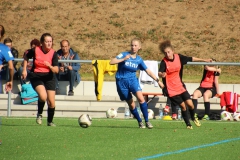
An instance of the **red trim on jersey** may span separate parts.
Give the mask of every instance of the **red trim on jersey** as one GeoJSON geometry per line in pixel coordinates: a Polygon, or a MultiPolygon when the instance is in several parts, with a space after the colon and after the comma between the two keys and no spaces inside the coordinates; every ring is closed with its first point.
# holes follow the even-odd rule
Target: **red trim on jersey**
{"type": "Polygon", "coordinates": [[[54,54],[54,50],[52,49],[49,50],[47,54],[44,54],[41,48],[37,46],[35,49],[35,55],[34,66],[35,64],[34,72],[41,72],[43,73],[50,72],[49,66],[48,68],[46,65],[44,65],[44,61],[48,61],[52,66],[52,59],[54,54]]]}
{"type": "Polygon", "coordinates": [[[171,61],[165,58],[163,60],[165,61],[166,65],[166,86],[169,96],[170,97],[174,97],[172,96],[178,95],[186,91],[186,90],[183,85],[182,81],[180,77],[181,64],[179,55],[178,54],[174,54],[174,59],[175,60],[171,61]]]}

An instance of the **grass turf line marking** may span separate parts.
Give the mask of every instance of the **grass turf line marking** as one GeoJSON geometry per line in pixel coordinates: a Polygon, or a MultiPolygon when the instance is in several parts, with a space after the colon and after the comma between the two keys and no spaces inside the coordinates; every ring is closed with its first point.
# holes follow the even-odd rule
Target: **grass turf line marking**
{"type": "Polygon", "coordinates": [[[236,138],[233,138],[220,141],[208,144],[206,144],[202,145],[189,148],[179,150],[171,152],[167,152],[163,153],[150,156],[139,158],[136,160],[144,160],[157,158],[169,155],[182,153],[185,152],[198,149],[203,148],[204,148],[217,145],[224,143],[227,143],[232,141],[236,141],[240,140],[240,137],[236,138]]]}

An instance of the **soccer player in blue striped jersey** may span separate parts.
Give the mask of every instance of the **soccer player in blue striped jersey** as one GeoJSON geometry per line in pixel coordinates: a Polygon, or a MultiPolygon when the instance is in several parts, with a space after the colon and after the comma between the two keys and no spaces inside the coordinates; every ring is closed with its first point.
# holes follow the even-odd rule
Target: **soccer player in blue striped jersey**
{"type": "Polygon", "coordinates": [[[140,108],[143,114],[145,121],[146,126],[150,129],[153,128],[152,124],[149,122],[148,117],[148,110],[147,112],[148,107],[142,94],[142,92],[136,73],[137,70],[144,70],[153,80],[157,81],[160,87],[162,88],[164,87],[163,83],[159,81],[159,80],[150,69],[148,69],[143,60],[139,55],[137,55],[139,50],[141,49],[141,44],[140,40],[135,38],[131,42],[131,51],[122,52],[110,61],[110,65],[117,64],[118,64],[118,69],[115,77],[116,79],[117,93],[118,91],[119,96],[122,101],[126,101],[128,105],[131,112],[137,120],[139,125],[139,128],[145,128],[145,126],[137,111],[132,95],[133,94],[137,97],[138,101],[140,104],[140,108]]]}

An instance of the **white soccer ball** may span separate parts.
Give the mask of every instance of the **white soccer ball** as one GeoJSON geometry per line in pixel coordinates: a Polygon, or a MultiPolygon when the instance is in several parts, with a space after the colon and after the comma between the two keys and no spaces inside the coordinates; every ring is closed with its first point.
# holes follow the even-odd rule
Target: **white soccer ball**
{"type": "Polygon", "coordinates": [[[233,116],[233,120],[236,121],[240,121],[240,112],[234,112],[233,116]]]}
{"type": "Polygon", "coordinates": [[[154,118],[154,114],[153,110],[149,109],[148,110],[148,119],[153,119],[154,118]]]}
{"type": "Polygon", "coordinates": [[[108,118],[116,118],[117,116],[117,110],[113,108],[109,108],[106,112],[107,119],[108,118]]]}
{"type": "Polygon", "coordinates": [[[231,121],[232,120],[232,116],[230,112],[224,111],[222,112],[221,113],[221,120],[226,121],[231,121]]]}
{"type": "Polygon", "coordinates": [[[117,110],[113,108],[109,108],[106,112],[106,117],[109,118],[116,118],[117,116],[117,110]]]}
{"type": "Polygon", "coordinates": [[[91,126],[92,122],[92,118],[87,114],[82,114],[78,119],[78,121],[79,125],[83,128],[89,128],[87,127],[91,126]]]}

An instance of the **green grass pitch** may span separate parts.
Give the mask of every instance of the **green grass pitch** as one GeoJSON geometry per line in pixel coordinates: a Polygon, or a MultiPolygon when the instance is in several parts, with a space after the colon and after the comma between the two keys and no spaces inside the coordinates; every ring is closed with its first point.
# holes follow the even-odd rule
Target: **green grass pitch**
{"type": "Polygon", "coordinates": [[[183,121],[175,121],[151,120],[154,127],[153,129],[139,129],[136,119],[93,119],[92,125],[88,128],[81,128],[78,124],[78,118],[54,118],[54,122],[58,127],[47,127],[45,117],[42,125],[37,125],[34,118],[1,117],[0,136],[2,143],[0,146],[0,160],[32,160],[36,159],[53,160],[76,160],[80,159],[97,160],[119,160],[150,159],[179,160],[194,160],[199,159],[203,160],[216,159],[220,160],[233,159],[240,159],[240,122],[205,121],[201,121],[202,127],[196,127],[192,122],[194,129],[188,131],[183,121]]]}

